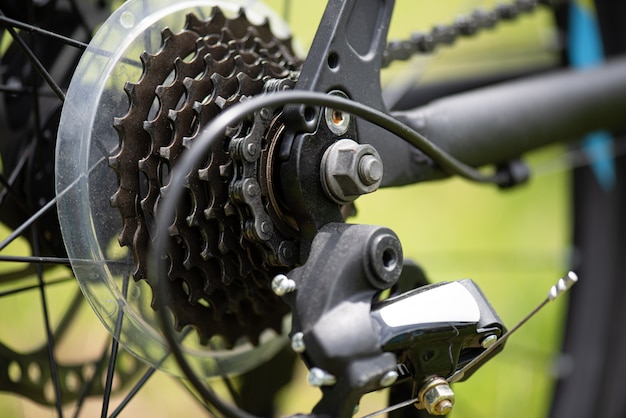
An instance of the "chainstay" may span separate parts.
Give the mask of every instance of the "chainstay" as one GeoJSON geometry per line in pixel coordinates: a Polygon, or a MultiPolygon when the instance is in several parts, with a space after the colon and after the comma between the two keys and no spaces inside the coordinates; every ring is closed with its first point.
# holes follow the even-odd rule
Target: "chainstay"
{"type": "Polygon", "coordinates": [[[382,67],[386,67],[396,61],[407,61],[415,56],[433,53],[441,46],[454,44],[458,38],[469,38],[489,29],[493,29],[502,22],[510,22],[525,14],[532,14],[540,5],[550,7],[568,0],[516,0],[510,3],[502,3],[489,10],[481,9],[476,9],[470,13],[458,17],[450,24],[435,25],[429,32],[415,32],[406,40],[394,40],[389,42],[383,54],[382,67]]]}

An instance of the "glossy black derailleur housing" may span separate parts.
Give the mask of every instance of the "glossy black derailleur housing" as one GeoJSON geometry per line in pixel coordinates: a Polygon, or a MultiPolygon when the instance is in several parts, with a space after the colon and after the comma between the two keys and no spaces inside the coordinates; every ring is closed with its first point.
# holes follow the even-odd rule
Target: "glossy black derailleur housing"
{"type": "MultiPolygon", "coordinates": [[[[395,353],[398,361],[398,381],[409,377],[418,383],[430,376],[449,377],[466,365],[487,348],[498,340],[506,331],[500,319],[480,289],[472,280],[465,279],[459,281],[433,284],[419,288],[374,304],[371,313],[371,318],[378,335],[383,351],[395,353]]],[[[464,380],[470,377],[472,370],[462,376],[464,380]]]]}
{"type": "Polygon", "coordinates": [[[292,348],[302,356],[310,371],[309,382],[322,390],[323,397],[312,412],[316,416],[351,417],[363,394],[412,380],[416,388],[434,375],[446,379],[481,353],[505,331],[504,326],[479,288],[470,280],[429,285],[380,301],[381,293],[387,289],[393,293],[395,288],[404,286],[398,281],[415,280],[403,272],[402,246],[394,232],[384,227],[330,223],[320,229],[312,243],[310,255],[305,265],[274,279],[275,290],[282,294],[293,309],[292,348]]]}

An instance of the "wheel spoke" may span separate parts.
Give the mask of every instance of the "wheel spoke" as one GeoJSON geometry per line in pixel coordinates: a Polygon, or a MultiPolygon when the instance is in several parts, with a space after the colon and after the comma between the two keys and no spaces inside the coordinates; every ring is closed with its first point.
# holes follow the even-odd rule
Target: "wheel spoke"
{"type": "Polygon", "coordinates": [[[84,50],[88,47],[88,44],[69,37],[64,36],[20,21],[9,18],[4,15],[0,15],[0,23],[6,28],[16,28],[22,31],[42,36],[48,38],[58,40],[68,45],[79,49],[84,50]]]}
{"type": "Polygon", "coordinates": [[[49,211],[53,207],[56,205],[58,196],[51,200],[34,214],[30,217],[21,225],[17,228],[6,238],[0,243],[0,251],[4,249],[12,242],[20,236],[28,228],[38,219],[49,211]]]}
{"type": "Polygon", "coordinates": [[[0,255],[0,262],[30,263],[46,264],[51,265],[69,265],[73,261],[68,258],[56,257],[32,256],[22,256],[4,255],[0,255]]]}
{"type": "MultiPolygon", "coordinates": [[[[60,100],[64,102],[65,98],[65,94],[58,84],[53,79],[41,62],[36,56],[32,50],[26,43],[17,33],[13,27],[7,26],[6,28],[13,39],[26,55],[36,71],[48,84],[60,100]]],[[[5,17],[5,16],[0,10],[0,17],[5,17]]]]}
{"type": "MultiPolygon", "coordinates": [[[[137,394],[142,387],[147,383],[149,379],[153,376],[157,369],[154,367],[150,367],[144,374],[141,378],[129,392],[113,412],[109,416],[109,418],[113,418],[118,416],[128,404],[137,394]]],[[[158,364],[159,366],[162,362],[158,364]]]]}
{"type": "MultiPolygon", "coordinates": [[[[59,199],[61,198],[80,182],[83,179],[84,175],[82,175],[76,179],[63,190],[57,193],[55,197],[42,207],[25,221],[0,243],[0,252],[4,249],[19,236],[38,219],[54,207],[59,199]]],[[[90,172],[94,170],[107,161],[106,157],[104,157],[99,160],[91,167],[90,172]]]]}
{"type": "Polygon", "coordinates": [[[83,386],[80,396],[77,400],[75,409],[74,414],[74,418],[78,418],[82,409],[84,402],[91,393],[94,387],[94,383],[97,377],[104,366],[106,362],[109,357],[108,353],[110,344],[107,341],[101,354],[98,359],[95,363],[95,368],[93,373],[85,383],[83,386]]]}
{"type": "Polygon", "coordinates": [[[26,164],[28,159],[32,153],[34,142],[31,142],[21,154],[19,159],[15,165],[11,174],[8,180],[2,173],[0,176],[0,184],[4,187],[0,192],[0,204],[4,203],[4,198],[8,195],[12,196],[20,207],[28,213],[31,210],[27,210],[26,205],[22,198],[20,198],[18,193],[13,189],[13,185],[26,164]]]}
{"type": "Polygon", "coordinates": [[[30,212],[24,201],[20,197],[9,182],[5,177],[0,175],[0,183],[4,188],[0,193],[0,202],[1,204],[5,196],[11,196],[21,209],[26,212],[30,212]]]}
{"type": "MultiPolygon", "coordinates": [[[[157,370],[169,356],[170,352],[168,351],[166,355],[162,357],[159,361],[147,370],[137,383],[133,386],[125,397],[120,403],[116,409],[112,412],[109,418],[114,418],[118,416],[122,411],[154,374],[157,370]]],[[[191,330],[186,328],[181,334],[179,341],[184,340],[191,330]]]]}
{"type": "MultiPolygon", "coordinates": [[[[50,368],[51,376],[55,393],[56,407],[59,418],[63,418],[61,390],[59,382],[57,366],[54,350],[55,345],[49,316],[49,312],[45,288],[45,283],[43,277],[43,267],[38,263],[36,266],[38,283],[40,291],[40,296],[45,328],[47,343],[47,350],[50,368]]],[[[33,228],[33,250],[35,254],[39,254],[39,249],[37,232],[33,228]]]]}
{"type": "Polygon", "coordinates": [[[93,33],[94,33],[94,29],[91,27],[89,25],[83,14],[80,10],[77,5],[76,0],[70,0],[70,4],[73,12],[77,17],[81,25],[89,36],[90,40],[93,33]]]}
{"type": "Polygon", "coordinates": [[[235,405],[241,407],[243,404],[242,400],[239,394],[234,386],[232,380],[226,375],[222,375],[221,379],[233,401],[235,405]]]}
{"type": "MultiPolygon", "coordinates": [[[[123,309],[119,309],[111,347],[111,353],[109,361],[109,366],[107,372],[101,417],[106,418],[107,417],[115,370],[115,366],[119,347],[119,341],[122,329],[122,325],[124,314],[123,309]]],[[[126,298],[128,290],[129,280],[129,275],[125,274],[123,278],[122,289],[123,298],[126,298]]]]}
{"type": "MultiPolygon", "coordinates": [[[[0,292],[0,298],[17,294],[36,289],[40,287],[40,284],[31,285],[9,290],[0,292]]],[[[75,280],[74,277],[69,277],[61,279],[45,282],[42,284],[47,287],[58,284],[67,283],[75,280]]]]}

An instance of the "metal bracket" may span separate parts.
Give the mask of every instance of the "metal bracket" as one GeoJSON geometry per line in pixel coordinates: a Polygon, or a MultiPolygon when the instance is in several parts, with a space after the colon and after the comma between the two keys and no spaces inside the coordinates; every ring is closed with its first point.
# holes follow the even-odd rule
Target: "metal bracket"
{"type": "Polygon", "coordinates": [[[381,387],[381,382],[388,378],[388,373],[396,370],[396,355],[382,351],[370,318],[370,312],[372,301],[380,290],[394,285],[400,276],[402,265],[402,251],[397,236],[387,228],[365,225],[354,225],[331,223],[320,229],[313,242],[309,258],[305,265],[290,272],[287,276],[295,285],[292,291],[283,296],[293,309],[292,346],[302,357],[311,371],[310,382],[322,389],[323,397],[314,410],[314,414],[349,418],[362,395],[381,387]]]}
{"type": "MultiPolygon", "coordinates": [[[[384,109],[380,83],[380,71],[387,33],[394,4],[394,0],[332,0],[329,1],[307,58],[295,87],[299,90],[323,92],[342,95],[380,110],[384,109]]],[[[307,259],[310,243],[318,230],[328,222],[343,222],[339,205],[328,197],[322,188],[320,177],[320,166],[323,154],[330,145],[340,139],[350,139],[362,143],[379,142],[387,133],[373,124],[352,119],[340,134],[324,124],[324,109],[301,105],[285,106],[283,116],[289,129],[284,136],[279,158],[285,163],[281,166],[281,178],[285,201],[298,220],[303,237],[301,252],[301,262],[307,259]]]]}

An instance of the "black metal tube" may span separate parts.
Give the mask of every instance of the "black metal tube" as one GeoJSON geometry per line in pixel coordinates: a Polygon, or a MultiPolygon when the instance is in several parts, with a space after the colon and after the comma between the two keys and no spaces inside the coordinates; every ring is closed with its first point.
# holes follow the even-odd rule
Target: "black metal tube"
{"type": "MultiPolygon", "coordinates": [[[[584,71],[566,70],[477,90],[437,100],[427,105],[412,110],[394,113],[394,116],[422,134],[441,148],[465,163],[475,166],[506,161],[517,157],[526,152],[548,144],[575,139],[587,132],[599,129],[626,130],[626,58],[620,58],[595,69],[584,71]]],[[[385,186],[396,185],[425,180],[424,173],[417,170],[402,170],[399,175],[388,177],[385,186]]],[[[407,160],[406,149],[396,156],[401,160],[407,160]]],[[[435,172],[428,178],[436,178],[440,175],[435,172]]],[[[390,147],[397,150],[405,147],[390,147]]],[[[387,153],[386,158],[394,158],[387,153]]]]}

